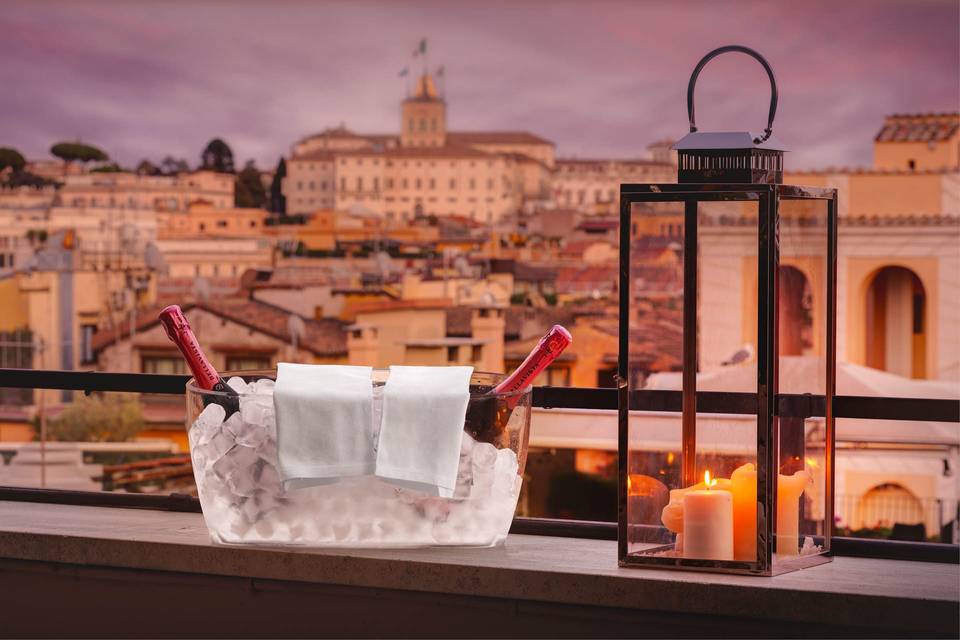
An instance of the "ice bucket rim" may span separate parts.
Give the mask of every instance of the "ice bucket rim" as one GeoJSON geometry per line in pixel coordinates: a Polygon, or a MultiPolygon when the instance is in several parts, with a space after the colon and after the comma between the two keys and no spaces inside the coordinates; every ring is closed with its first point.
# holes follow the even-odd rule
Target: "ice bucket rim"
{"type": "MultiPolygon", "coordinates": [[[[490,391],[477,392],[471,391],[470,395],[471,401],[476,400],[494,398],[520,398],[531,393],[532,385],[522,390],[497,393],[490,391]]],[[[246,370],[226,371],[221,373],[221,377],[225,380],[235,376],[244,378],[257,377],[275,379],[277,369],[261,369],[259,370],[246,370]]],[[[506,374],[491,372],[479,371],[475,370],[471,377],[471,384],[490,384],[494,385],[506,378],[506,374]],[[477,376],[489,379],[482,382],[474,382],[477,376]]],[[[195,384],[195,379],[191,376],[186,383],[187,393],[208,396],[217,396],[226,397],[232,395],[226,392],[213,390],[208,390],[201,388],[195,384]]],[[[389,369],[383,368],[373,368],[373,384],[383,383],[389,375],[389,369]]]]}

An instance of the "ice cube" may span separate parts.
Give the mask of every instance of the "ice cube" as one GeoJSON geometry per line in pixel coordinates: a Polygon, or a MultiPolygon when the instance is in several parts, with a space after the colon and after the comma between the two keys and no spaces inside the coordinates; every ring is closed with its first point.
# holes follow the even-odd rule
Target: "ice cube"
{"type": "Polygon", "coordinates": [[[494,483],[495,473],[495,466],[497,459],[497,448],[488,443],[479,443],[472,449],[472,485],[470,493],[470,498],[485,498],[489,495],[494,483]]]}
{"type": "Polygon", "coordinates": [[[460,456],[470,456],[472,449],[477,445],[477,441],[469,434],[465,432],[462,434],[460,456]]]}
{"type": "Polygon", "coordinates": [[[250,392],[249,386],[243,379],[238,376],[233,376],[227,380],[226,384],[234,390],[238,394],[242,395],[250,392]]]}
{"type": "Polygon", "coordinates": [[[193,451],[194,458],[204,464],[198,464],[198,467],[204,468],[208,465],[213,464],[220,460],[229,449],[234,446],[234,436],[223,428],[213,430],[213,435],[205,442],[201,439],[197,444],[193,451]]]}
{"type": "Polygon", "coordinates": [[[247,497],[254,495],[257,490],[257,483],[256,479],[259,472],[257,466],[259,458],[255,451],[251,448],[240,445],[236,445],[212,465],[213,471],[225,481],[231,492],[238,496],[247,497]]]}
{"type": "Polygon", "coordinates": [[[277,468],[271,462],[260,458],[261,465],[258,480],[257,478],[258,486],[262,491],[275,495],[280,495],[282,492],[281,480],[277,468]]]}
{"type": "Polygon", "coordinates": [[[235,436],[238,444],[255,448],[261,445],[269,436],[268,423],[273,420],[273,405],[266,406],[255,396],[243,396],[240,402],[240,421],[231,429],[235,436]]]}
{"type": "Polygon", "coordinates": [[[250,393],[260,396],[272,396],[275,385],[275,380],[268,378],[261,378],[249,384],[248,386],[250,393]]]}
{"type": "Polygon", "coordinates": [[[510,449],[501,449],[497,451],[497,456],[494,467],[494,490],[504,494],[508,494],[512,493],[518,473],[518,462],[516,454],[510,449]]]}
{"type": "Polygon", "coordinates": [[[243,421],[239,412],[235,412],[223,423],[222,428],[234,436],[242,430],[242,425],[243,421]]]}
{"type": "Polygon", "coordinates": [[[485,443],[477,443],[472,449],[471,454],[474,469],[487,467],[492,468],[495,463],[497,455],[497,449],[493,444],[485,443]]]}
{"type": "Polygon", "coordinates": [[[192,427],[201,431],[209,430],[220,426],[223,422],[226,416],[224,407],[215,403],[211,403],[205,407],[201,413],[197,417],[192,427]]]}

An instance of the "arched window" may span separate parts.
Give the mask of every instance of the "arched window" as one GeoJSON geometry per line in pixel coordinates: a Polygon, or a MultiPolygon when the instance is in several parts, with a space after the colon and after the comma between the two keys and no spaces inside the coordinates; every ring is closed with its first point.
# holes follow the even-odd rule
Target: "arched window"
{"type": "Polygon", "coordinates": [[[779,273],[779,352],[780,356],[797,356],[806,354],[813,346],[813,306],[810,284],[803,272],[792,266],[780,266],[779,273]]]}
{"type": "Polygon", "coordinates": [[[921,378],[926,377],[926,294],[922,283],[917,275],[909,269],[897,266],[890,266],[878,270],[870,281],[866,299],[865,353],[867,366],[888,371],[904,377],[921,378]]]}
{"type": "Polygon", "coordinates": [[[894,483],[886,483],[875,486],[865,493],[857,502],[856,511],[851,519],[851,525],[855,528],[892,527],[896,524],[914,525],[924,523],[926,519],[922,502],[912,493],[901,485],[894,483]]]}
{"type": "Polygon", "coordinates": [[[426,119],[421,119],[420,122],[420,129],[421,131],[425,131],[427,130],[426,119]]]}

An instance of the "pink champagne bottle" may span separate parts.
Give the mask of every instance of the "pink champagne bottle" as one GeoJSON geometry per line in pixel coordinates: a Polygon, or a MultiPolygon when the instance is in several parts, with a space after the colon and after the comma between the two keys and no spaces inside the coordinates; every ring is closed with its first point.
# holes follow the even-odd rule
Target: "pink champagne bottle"
{"type": "Polygon", "coordinates": [[[522,396],[521,392],[531,385],[534,379],[556,359],[572,341],[572,336],[562,325],[554,325],[542,338],[517,369],[490,391],[491,397],[489,401],[481,399],[472,401],[466,420],[466,429],[477,441],[494,442],[498,440],[506,427],[513,410],[522,396]],[[501,400],[496,399],[496,394],[512,394],[501,400]]]}
{"type": "Polygon", "coordinates": [[[160,312],[159,319],[168,337],[177,347],[194,377],[195,382],[201,389],[217,392],[203,397],[205,405],[214,402],[223,406],[229,414],[239,409],[237,394],[221,377],[205,355],[182,310],[178,305],[170,305],[160,312]]]}

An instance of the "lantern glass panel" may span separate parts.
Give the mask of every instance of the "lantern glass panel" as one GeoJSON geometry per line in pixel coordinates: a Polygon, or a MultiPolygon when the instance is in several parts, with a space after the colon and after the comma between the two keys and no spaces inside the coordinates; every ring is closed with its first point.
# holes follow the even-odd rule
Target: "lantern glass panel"
{"type": "Polygon", "coordinates": [[[784,569],[797,558],[822,553],[825,547],[823,538],[827,525],[826,445],[825,418],[803,415],[810,410],[802,395],[827,396],[828,280],[830,276],[828,233],[828,201],[821,199],[797,199],[784,195],[779,202],[779,262],[777,286],[778,385],[780,396],[796,400],[781,403],[775,422],[778,446],[778,493],[775,552],[772,558],[775,572],[784,569]]]}
{"type": "Polygon", "coordinates": [[[628,396],[634,401],[628,419],[627,554],[671,562],[670,558],[685,557],[693,562],[734,561],[745,572],[757,563],[756,526],[743,535],[750,540],[735,557],[731,527],[725,553],[684,555],[682,536],[677,544],[684,513],[668,505],[682,499],[678,491],[703,483],[705,471],[720,482],[712,491],[729,491],[731,474],[740,466],[757,463],[757,415],[752,412],[757,391],[757,343],[756,268],[758,256],[758,200],[716,200],[717,195],[707,193],[696,205],[698,235],[696,292],[697,338],[697,388],[724,406],[719,410],[703,410],[696,415],[695,461],[684,477],[683,426],[680,412],[645,411],[644,390],[681,390],[683,371],[684,257],[684,203],[632,203],[631,212],[628,396]],[[669,243],[663,237],[663,231],[674,230],[669,243]]]}
{"type": "Polygon", "coordinates": [[[835,270],[836,194],[834,190],[780,185],[660,185],[623,185],[621,323],[629,329],[621,334],[621,464],[621,563],[767,575],[803,568],[828,560],[833,509],[833,449],[832,398],[835,391],[835,270]],[[698,525],[695,512],[705,490],[709,501],[722,502],[727,492],[733,505],[709,509],[698,525]],[[718,482],[706,490],[705,472],[718,482]]]}

